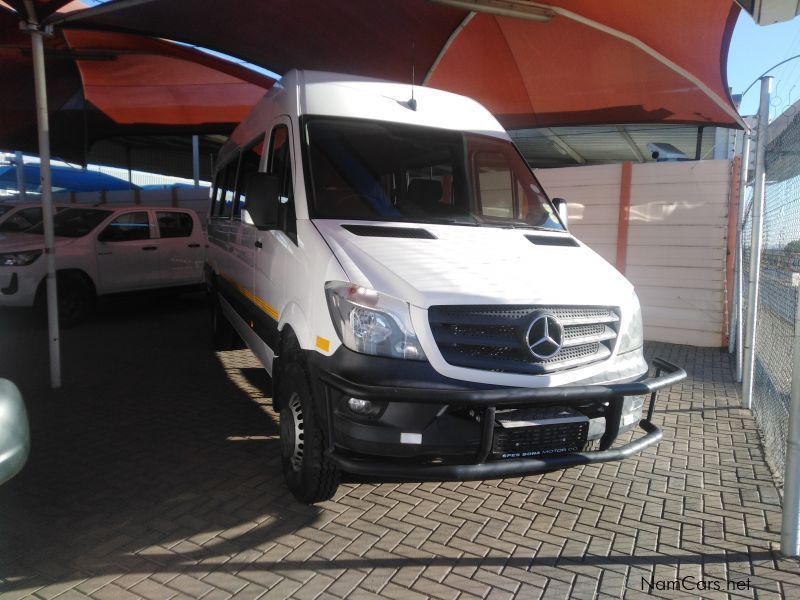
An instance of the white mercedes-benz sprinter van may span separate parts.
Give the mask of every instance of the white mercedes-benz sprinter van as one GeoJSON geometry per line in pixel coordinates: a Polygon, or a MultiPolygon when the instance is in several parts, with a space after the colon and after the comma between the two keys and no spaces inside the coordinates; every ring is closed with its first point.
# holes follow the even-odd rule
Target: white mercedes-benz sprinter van
{"type": "Polygon", "coordinates": [[[222,350],[242,339],[272,375],[274,406],[280,413],[281,452],[287,484],[299,501],[311,503],[332,497],[341,472],[408,480],[461,480],[523,475],[624,458],[660,440],[661,432],[651,421],[654,392],[686,377],[682,369],[656,358],[656,376],[647,378],[640,309],[632,284],[572,235],[499,122],[474,100],[437,90],[337,74],[293,70],[278,82],[238,128],[219,154],[209,217],[206,275],[213,299],[214,338],[222,350]],[[621,447],[611,447],[619,433],[639,426],[645,434],[621,447]],[[650,413],[640,422],[644,395],[651,394],[650,413]]]}

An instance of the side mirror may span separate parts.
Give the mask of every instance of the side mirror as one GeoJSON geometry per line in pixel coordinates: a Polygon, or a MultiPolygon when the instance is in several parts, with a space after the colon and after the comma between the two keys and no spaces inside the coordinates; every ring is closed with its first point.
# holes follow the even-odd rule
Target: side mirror
{"type": "Polygon", "coordinates": [[[97,239],[101,242],[112,242],[117,241],[116,231],[111,227],[109,226],[98,235],[97,239]]]}
{"type": "Polygon", "coordinates": [[[552,202],[557,211],[560,218],[564,226],[568,228],[568,214],[567,201],[562,198],[553,198],[552,202]]]}
{"type": "Polygon", "coordinates": [[[245,186],[245,194],[246,202],[244,210],[254,226],[260,229],[272,229],[277,228],[280,203],[280,182],[277,176],[259,172],[249,176],[245,186]]]}

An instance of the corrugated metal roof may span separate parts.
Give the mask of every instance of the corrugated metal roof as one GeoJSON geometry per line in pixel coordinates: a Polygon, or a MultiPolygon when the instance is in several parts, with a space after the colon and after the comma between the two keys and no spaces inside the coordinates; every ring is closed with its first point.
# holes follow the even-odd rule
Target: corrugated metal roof
{"type": "MultiPolygon", "coordinates": [[[[646,145],[650,143],[667,143],[680,150],[690,159],[695,159],[698,130],[697,126],[663,125],[606,125],[578,127],[556,127],[545,129],[526,129],[510,130],[509,134],[532,167],[547,167],[570,166],[580,164],[604,164],[628,161],[639,162],[653,162],[651,152],[646,145]]],[[[703,131],[701,158],[713,158],[716,133],[716,127],[706,127],[703,131]]]]}

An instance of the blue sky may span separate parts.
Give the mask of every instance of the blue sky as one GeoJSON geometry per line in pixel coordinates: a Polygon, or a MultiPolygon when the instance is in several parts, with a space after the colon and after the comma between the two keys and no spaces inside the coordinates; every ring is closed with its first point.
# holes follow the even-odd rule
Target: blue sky
{"type": "MultiPolygon", "coordinates": [[[[734,94],[740,93],[765,71],[775,64],[791,56],[800,54],[800,17],[788,22],[765,26],[757,26],[748,14],[743,11],[740,15],[733,33],[728,60],[728,83],[734,94]]],[[[777,68],[771,73],[775,78],[771,108],[771,117],[776,117],[794,102],[800,99],[800,59],[796,59],[777,68]]],[[[759,94],[759,84],[755,84],[743,99],[740,113],[744,115],[755,114],[758,108],[759,94]]]]}

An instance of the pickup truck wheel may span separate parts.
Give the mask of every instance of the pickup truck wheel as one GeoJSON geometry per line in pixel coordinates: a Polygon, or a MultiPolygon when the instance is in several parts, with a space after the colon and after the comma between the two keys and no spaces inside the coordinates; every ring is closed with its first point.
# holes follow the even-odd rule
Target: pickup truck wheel
{"type": "Polygon", "coordinates": [[[78,276],[60,273],[57,277],[59,324],[64,327],[74,326],[84,319],[89,310],[93,297],[92,291],[87,283],[78,276]]]}
{"type": "Polygon", "coordinates": [[[281,452],[284,477],[288,487],[297,500],[308,505],[330,499],[336,492],[339,481],[339,469],[329,462],[325,454],[325,437],[316,417],[312,395],[305,370],[296,362],[291,362],[285,368],[282,378],[281,393],[280,432],[281,452]]]}

